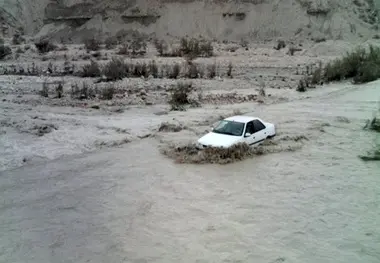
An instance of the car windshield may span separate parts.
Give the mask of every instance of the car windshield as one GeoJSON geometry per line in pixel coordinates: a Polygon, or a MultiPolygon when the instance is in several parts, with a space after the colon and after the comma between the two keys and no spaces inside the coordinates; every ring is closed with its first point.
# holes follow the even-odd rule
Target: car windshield
{"type": "Polygon", "coordinates": [[[243,132],[245,124],[245,123],[231,121],[223,120],[218,123],[218,125],[211,131],[215,133],[230,135],[235,136],[241,136],[243,132]]]}

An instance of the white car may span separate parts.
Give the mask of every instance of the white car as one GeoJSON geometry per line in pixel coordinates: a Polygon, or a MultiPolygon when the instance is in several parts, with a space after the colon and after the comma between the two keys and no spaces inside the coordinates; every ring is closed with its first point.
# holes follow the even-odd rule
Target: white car
{"type": "Polygon", "coordinates": [[[249,145],[254,145],[258,144],[262,142],[268,138],[273,138],[276,134],[275,125],[271,123],[265,122],[259,118],[255,117],[247,116],[233,116],[220,121],[210,132],[199,139],[197,144],[199,148],[212,147],[222,147],[227,148],[235,144],[242,143],[246,143],[249,145]]]}

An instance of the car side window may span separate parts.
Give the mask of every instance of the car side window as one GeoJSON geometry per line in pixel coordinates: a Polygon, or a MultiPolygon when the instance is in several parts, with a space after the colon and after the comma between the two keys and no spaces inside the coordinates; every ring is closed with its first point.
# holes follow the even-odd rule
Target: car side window
{"type": "Polygon", "coordinates": [[[264,124],[260,121],[258,120],[254,120],[253,123],[253,128],[254,128],[252,133],[255,133],[265,129],[266,128],[264,124]]]}
{"type": "Polygon", "coordinates": [[[244,133],[248,133],[253,134],[254,132],[254,126],[252,121],[247,123],[246,132],[244,133]]]}

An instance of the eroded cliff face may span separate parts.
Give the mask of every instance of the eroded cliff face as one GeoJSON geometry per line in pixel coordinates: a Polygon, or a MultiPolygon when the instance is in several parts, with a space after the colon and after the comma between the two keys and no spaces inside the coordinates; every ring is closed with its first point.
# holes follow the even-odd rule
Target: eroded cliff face
{"type": "Polygon", "coordinates": [[[355,0],[351,1],[337,0],[255,0],[227,1],[159,0],[154,1],[148,0],[110,0],[106,1],[94,0],[58,0],[54,1],[42,0],[1,0],[0,18],[4,28],[9,28],[7,33],[12,33],[14,28],[22,27],[26,33],[38,37],[48,37],[64,41],[77,42],[89,37],[94,36],[101,38],[116,35],[127,37],[139,35],[162,38],[188,36],[201,36],[212,39],[223,40],[261,40],[277,38],[323,38],[344,39],[369,36],[379,29],[379,20],[378,3],[372,0],[355,0]]]}

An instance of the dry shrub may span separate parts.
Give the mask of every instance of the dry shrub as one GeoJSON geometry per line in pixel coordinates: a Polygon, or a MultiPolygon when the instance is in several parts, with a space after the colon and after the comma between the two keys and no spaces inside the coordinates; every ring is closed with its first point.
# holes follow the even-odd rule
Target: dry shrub
{"type": "Polygon", "coordinates": [[[296,46],[291,46],[289,49],[288,54],[292,56],[293,56],[296,51],[302,51],[302,49],[300,48],[294,47],[296,46]]]}
{"type": "Polygon", "coordinates": [[[172,79],[177,79],[180,73],[181,69],[180,64],[176,63],[175,63],[171,69],[168,75],[169,78],[172,79]]]}
{"type": "Polygon", "coordinates": [[[126,63],[121,59],[113,58],[110,62],[105,65],[103,69],[103,74],[106,76],[107,80],[111,81],[120,80],[128,76],[129,72],[129,65],[126,63]]]}
{"type": "Polygon", "coordinates": [[[91,87],[85,82],[83,82],[82,85],[81,89],[77,83],[76,83],[72,85],[71,94],[71,98],[76,99],[82,100],[85,99],[92,99],[96,97],[97,90],[91,87]]]}
{"type": "Polygon", "coordinates": [[[155,39],[154,41],[154,45],[160,57],[161,56],[165,56],[165,52],[166,52],[168,48],[165,42],[162,40],[155,39]]]}
{"type": "Polygon", "coordinates": [[[278,50],[282,49],[286,47],[286,44],[284,40],[278,40],[277,42],[277,46],[274,47],[274,49],[278,50]]]}
{"type": "Polygon", "coordinates": [[[63,85],[64,84],[60,83],[55,87],[56,97],[57,98],[62,98],[63,96],[63,85]]]}
{"type": "MultiPolygon", "coordinates": [[[[374,149],[370,152],[367,153],[367,155],[362,155],[358,157],[365,161],[380,161],[380,144],[378,140],[378,137],[375,137],[375,141],[377,138],[377,140],[374,144],[374,149]]],[[[379,119],[380,113],[380,104],[379,107],[378,111],[372,119],[373,120],[368,120],[366,125],[364,128],[364,129],[368,129],[375,132],[380,133],[380,117],[379,119]]]]}
{"type": "Polygon", "coordinates": [[[101,42],[94,38],[89,38],[91,39],[86,39],[84,42],[85,47],[87,51],[97,51],[101,48],[100,47],[101,42]]]}
{"type": "Polygon", "coordinates": [[[180,82],[172,89],[168,103],[171,105],[171,110],[181,110],[181,111],[185,110],[184,106],[187,105],[191,104],[191,100],[190,100],[189,96],[192,91],[194,91],[194,88],[191,82],[189,83],[180,82]]]}
{"type": "Polygon", "coordinates": [[[188,70],[186,76],[188,78],[194,79],[198,78],[199,74],[199,72],[198,68],[196,64],[191,62],[192,61],[188,61],[188,70]]]}
{"type": "Polygon", "coordinates": [[[303,78],[299,80],[296,90],[299,92],[306,92],[309,87],[313,87],[313,88],[316,86],[312,86],[310,82],[310,78],[308,76],[304,76],[303,78]]]}
{"type": "Polygon", "coordinates": [[[134,65],[133,72],[132,71],[133,76],[138,77],[142,77],[140,76],[146,77],[150,76],[149,75],[148,69],[146,64],[142,62],[143,63],[138,63],[134,65]]]}
{"type": "Polygon", "coordinates": [[[180,47],[173,50],[169,52],[169,47],[164,41],[154,40],[154,44],[160,56],[182,57],[186,57],[191,60],[197,57],[209,57],[213,56],[213,47],[211,41],[204,41],[193,38],[190,39],[186,38],[182,38],[180,41],[180,47]]]}
{"type": "Polygon", "coordinates": [[[197,39],[193,38],[189,39],[185,38],[182,38],[180,44],[180,48],[179,50],[181,54],[181,56],[185,56],[190,58],[201,57],[209,57],[213,56],[213,47],[210,41],[201,41],[197,39]]]}
{"type": "Polygon", "coordinates": [[[158,129],[159,132],[178,132],[184,129],[184,127],[180,125],[175,124],[166,122],[163,122],[158,129]]]}
{"type": "Polygon", "coordinates": [[[320,61],[318,68],[312,72],[312,74],[310,80],[311,84],[314,85],[322,85],[323,83],[323,71],[322,64],[320,61]]]}
{"type": "Polygon", "coordinates": [[[16,50],[16,53],[19,54],[24,53],[24,50],[20,47],[19,46],[16,50]]]}
{"type": "Polygon", "coordinates": [[[131,43],[126,43],[122,45],[118,52],[118,54],[123,55],[129,55],[135,58],[136,57],[141,57],[145,56],[147,48],[147,43],[141,38],[136,38],[138,39],[134,39],[131,43]]]}
{"type": "Polygon", "coordinates": [[[232,78],[232,72],[233,66],[231,62],[228,64],[227,76],[230,78],[232,78]]]}
{"type": "Polygon", "coordinates": [[[25,40],[23,36],[21,34],[17,33],[13,36],[12,40],[12,44],[15,45],[19,45],[23,43],[24,41],[25,43],[25,40]]]}
{"type": "Polygon", "coordinates": [[[101,98],[105,100],[112,100],[115,93],[115,89],[113,85],[110,85],[106,86],[106,87],[102,89],[101,98]]]}
{"type": "Polygon", "coordinates": [[[118,41],[116,37],[110,37],[106,39],[105,42],[105,47],[108,49],[113,49],[118,43],[118,41]]]}
{"type": "Polygon", "coordinates": [[[84,77],[97,77],[101,76],[101,70],[98,63],[96,61],[90,60],[92,61],[88,64],[83,66],[81,76],[84,77]]]}
{"type": "Polygon", "coordinates": [[[259,84],[260,88],[259,86],[259,94],[261,97],[265,97],[266,96],[265,87],[265,83],[262,79],[259,84]]]}
{"type": "Polygon", "coordinates": [[[57,48],[57,46],[49,41],[50,40],[41,40],[41,41],[34,43],[34,44],[39,52],[40,53],[45,53],[56,50],[57,48]]]}
{"type": "Polygon", "coordinates": [[[127,44],[121,44],[123,45],[119,48],[118,53],[120,55],[129,55],[130,51],[129,53],[129,45],[127,44]]]}
{"type": "Polygon", "coordinates": [[[158,68],[156,63],[154,60],[150,62],[149,65],[149,74],[153,76],[155,78],[159,77],[158,76],[158,68]]]}
{"type": "Polygon", "coordinates": [[[214,63],[212,64],[211,64],[207,66],[208,72],[208,78],[212,79],[216,77],[216,64],[214,63]]]}
{"type": "Polygon", "coordinates": [[[7,57],[7,56],[12,54],[12,51],[10,47],[8,46],[7,46],[0,44],[0,60],[1,60],[7,57]]]}
{"type": "Polygon", "coordinates": [[[75,65],[70,63],[70,61],[66,60],[65,61],[63,67],[63,71],[64,69],[63,74],[65,75],[69,75],[74,73],[75,69],[75,65]]]}
{"type": "Polygon", "coordinates": [[[47,82],[43,82],[41,92],[40,90],[40,94],[42,97],[46,97],[46,99],[49,95],[49,87],[47,82]]]}

